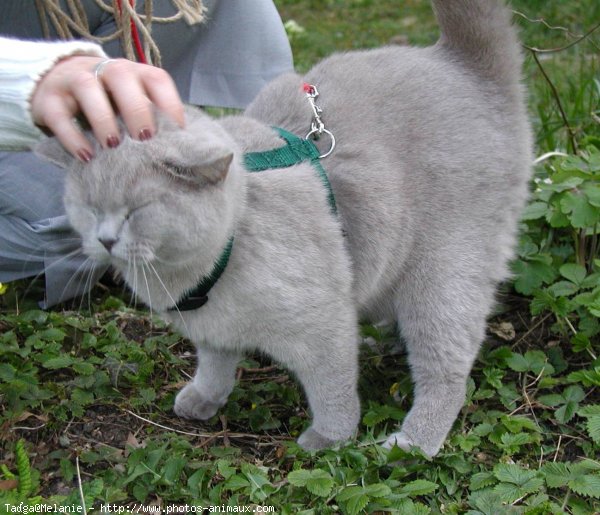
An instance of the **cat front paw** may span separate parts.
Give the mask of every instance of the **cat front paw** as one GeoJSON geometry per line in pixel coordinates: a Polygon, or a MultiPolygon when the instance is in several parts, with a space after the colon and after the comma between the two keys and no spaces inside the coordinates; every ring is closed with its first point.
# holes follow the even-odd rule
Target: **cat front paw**
{"type": "Polygon", "coordinates": [[[336,441],[326,437],[322,435],[315,430],[310,427],[302,433],[298,439],[298,444],[304,449],[309,451],[312,450],[318,450],[326,448],[331,447],[336,444],[336,441]]]}
{"type": "Polygon", "coordinates": [[[193,383],[189,383],[176,395],[174,406],[174,411],[177,416],[188,419],[207,420],[216,414],[218,410],[224,403],[211,401],[198,392],[193,383]]]}
{"type": "Polygon", "coordinates": [[[381,446],[387,449],[392,449],[395,445],[406,451],[410,451],[412,447],[417,447],[427,456],[431,458],[437,454],[441,445],[438,446],[430,445],[423,443],[417,443],[401,430],[400,432],[392,433],[381,446]]]}

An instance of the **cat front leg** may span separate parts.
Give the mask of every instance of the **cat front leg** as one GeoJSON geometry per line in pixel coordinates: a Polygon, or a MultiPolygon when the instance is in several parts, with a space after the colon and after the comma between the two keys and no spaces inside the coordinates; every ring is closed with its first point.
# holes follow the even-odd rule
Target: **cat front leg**
{"type": "Polygon", "coordinates": [[[356,378],[348,366],[336,370],[332,367],[328,370],[323,370],[330,367],[323,367],[310,371],[296,372],[305,389],[313,419],[311,426],[302,433],[298,439],[298,444],[307,450],[315,450],[330,447],[336,443],[350,439],[354,436],[360,417],[360,404],[356,388],[356,378]]]}
{"type": "Polygon", "coordinates": [[[274,356],[293,371],[305,390],[313,420],[312,425],[300,435],[298,442],[305,450],[315,450],[325,448],[353,437],[360,419],[360,403],[357,391],[358,361],[357,332],[346,329],[327,335],[321,334],[306,338],[304,344],[297,342],[291,345],[295,352],[286,356],[274,356]]]}
{"type": "Polygon", "coordinates": [[[183,388],[176,397],[174,408],[176,415],[188,419],[206,420],[215,415],[219,408],[224,405],[235,384],[236,367],[242,357],[240,353],[218,350],[205,345],[197,347],[198,364],[194,379],[183,388]]]}

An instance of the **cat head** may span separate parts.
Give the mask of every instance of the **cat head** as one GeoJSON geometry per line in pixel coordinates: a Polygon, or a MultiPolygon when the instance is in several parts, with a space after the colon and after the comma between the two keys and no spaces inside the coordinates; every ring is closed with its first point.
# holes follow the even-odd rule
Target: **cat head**
{"type": "Polygon", "coordinates": [[[132,139],[122,130],[120,145],[114,149],[102,149],[96,142],[95,157],[88,163],[82,163],[68,154],[54,138],[43,141],[34,149],[37,154],[67,169],[64,199],[65,209],[72,227],[82,236],[82,247],[85,254],[98,262],[109,262],[122,271],[138,263],[152,263],[163,268],[179,266],[206,258],[211,261],[216,249],[231,236],[236,210],[241,202],[242,174],[234,156],[238,153],[232,140],[220,125],[195,109],[186,110],[186,127],[182,129],[157,113],[157,132],[152,139],[142,142],[132,139]]]}

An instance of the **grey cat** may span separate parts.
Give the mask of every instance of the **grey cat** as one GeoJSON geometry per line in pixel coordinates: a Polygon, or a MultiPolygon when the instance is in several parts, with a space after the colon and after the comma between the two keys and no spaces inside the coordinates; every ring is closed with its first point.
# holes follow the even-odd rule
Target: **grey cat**
{"type": "MultiPolygon", "coordinates": [[[[353,437],[361,411],[357,392],[358,320],[396,320],[406,343],[414,387],[414,402],[399,431],[390,435],[385,445],[418,446],[431,457],[438,452],[463,404],[467,378],[482,341],[497,283],[507,277],[520,215],[527,198],[532,142],[521,83],[521,49],[506,6],[500,0],[433,0],[442,35],[437,44],[427,48],[391,47],[333,55],[313,68],[304,78],[291,74],[276,79],[263,90],[243,115],[214,120],[190,107],[183,131],[162,118],[157,136],[144,143],[127,138],[117,149],[98,150],[92,162],[84,165],[73,160],[52,140],[41,144],[37,151],[69,168],[64,204],[73,227],[82,235],[84,253],[97,261],[111,261],[139,297],[194,342],[199,353],[196,377],[175,397],[175,413],[189,419],[209,419],[223,406],[234,385],[236,365],[245,351],[259,349],[294,371],[306,393],[314,421],[297,441],[307,449],[318,449],[353,437]],[[254,174],[244,169],[244,153],[268,150],[286,145],[272,125],[302,136],[308,133],[314,113],[301,87],[304,81],[318,86],[323,118],[338,141],[332,155],[323,160],[335,197],[338,215],[332,214],[326,187],[310,162],[254,174]],[[202,307],[178,313],[172,307],[204,278],[209,277],[233,240],[229,260],[202,307]]],[[[319,144],[328,150],[330,138],[322,137],[319,144]]]]}

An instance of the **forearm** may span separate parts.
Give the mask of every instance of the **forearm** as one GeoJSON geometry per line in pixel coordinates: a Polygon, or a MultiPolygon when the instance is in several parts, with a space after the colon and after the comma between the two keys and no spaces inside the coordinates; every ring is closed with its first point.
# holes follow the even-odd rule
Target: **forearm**
{"type": "Polygon", "coordinates": [[[87,55],[105,57],[105,53],[99,45],[83,41],[43,42],[24,41],[0,37],[0,148],[5,150],[10,149],[18,150],[28,148],[40,138],[43,133],[35,126],[31,115],[30,100],[36,85],[40,78],[61,59],[73,55],[87,55]]]}

